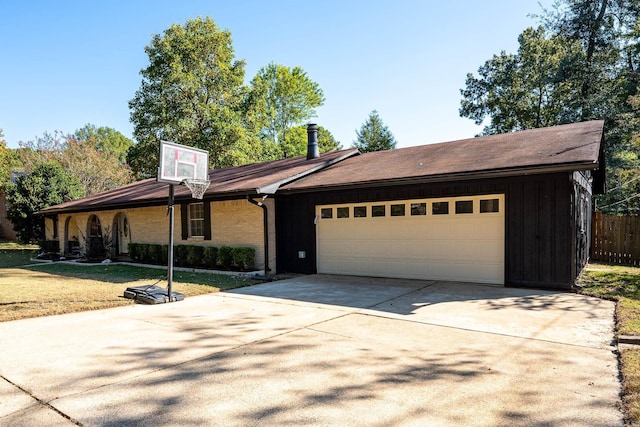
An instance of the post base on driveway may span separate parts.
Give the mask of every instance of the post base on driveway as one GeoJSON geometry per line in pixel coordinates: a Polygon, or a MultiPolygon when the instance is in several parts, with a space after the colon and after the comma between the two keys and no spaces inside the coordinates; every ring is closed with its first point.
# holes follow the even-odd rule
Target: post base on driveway
{"type": "Polygon", "coordinates": [[[180,301],[184,300],[184,294],[177,292],[172,292],[169,297],[167,290],[155,285],[142,285],[144,286],[128,287],[124,292],[124,297],[135,301],[139,303],[148,304],[157,304],[180,301]]]}

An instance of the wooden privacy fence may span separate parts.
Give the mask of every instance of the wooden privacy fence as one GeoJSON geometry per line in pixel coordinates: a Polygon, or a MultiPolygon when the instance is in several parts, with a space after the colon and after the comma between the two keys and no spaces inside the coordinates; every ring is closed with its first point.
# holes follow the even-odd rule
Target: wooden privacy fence
{"type": "Polygon", "coordinates": [[[638,234],[640,231],[640,216],[621,216],[605,215],[600,212],[595,212],[593,216],[591,261],[598,261],[617,264],[626,264],[636,266],[640,266],[640,237],[638,234]]]}

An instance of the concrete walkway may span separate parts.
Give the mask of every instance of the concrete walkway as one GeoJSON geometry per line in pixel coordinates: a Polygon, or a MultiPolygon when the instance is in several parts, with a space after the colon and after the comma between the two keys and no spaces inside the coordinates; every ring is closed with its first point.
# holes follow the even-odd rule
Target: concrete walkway
{"type": "Polygon", "coordinates": [[[153,306],[137,305],[106,310],[0,323],[0,425],[23,426],[201,426],[328,425],[337,426],[499,426],[610,426],[623,425],[619,405],[620,388],[613,336],[613,303],[573,294],[456,283],[316,275],[253,286],[233,291],[188,298],[183,302],[153,306]]]}

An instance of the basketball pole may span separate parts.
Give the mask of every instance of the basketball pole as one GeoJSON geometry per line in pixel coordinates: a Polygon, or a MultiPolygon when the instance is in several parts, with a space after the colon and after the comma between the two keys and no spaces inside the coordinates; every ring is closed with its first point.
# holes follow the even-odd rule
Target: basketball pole
{"type": "Polygon", "coordinates": [[[167,272],[168,290],[168,301],[171,301],[172,297],[173,268],[173,255],[174,233],[174,184],[169,184],[168,214],[169,216],[169,234],[168,257],[168,268],[167,272]]]}

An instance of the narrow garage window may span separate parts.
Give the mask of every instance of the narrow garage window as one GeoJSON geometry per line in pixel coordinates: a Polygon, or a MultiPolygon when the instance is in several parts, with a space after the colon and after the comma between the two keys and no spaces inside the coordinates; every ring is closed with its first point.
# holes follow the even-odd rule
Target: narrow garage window
{"type": "Polygon", "coordinates": [[[321,211],[321,218],[324,219],[329,219],[333,217],[333,209],[331,208],[322,208],[321,211]]]}
{"type": "Polygon", "coordinates": [[[435,202],[433,203],[432,204],[432,214],[435,215],[444,215],[449,213],[449,202],[435,202]]]}
{"type": "Polygon", "coordinates": [[[355,207],[354,208],[354,217],[366,217],[367,215],[366,210],[366,206],[357,206],[355,207]]]}
{"type": "Polygon", "coordinates": [[[486,213],[499,212],[499,199],[489,199],[485,200],[480,200],[480,213],[486,213]]]}
{"type": "Polygon", "coordinates": [[[349,218],[349,208],[347,207],[341,207],[337,208],[337,218],[349,218]]]}
{"type": "Polygon", "coordinates": [[[405,204],[392,204],[390,207],[390,215],[393,216],[405,216],[405,204]]]}
{"type": "Polygon", "coordinates": [[[414,216],[422,215],[426,215],[426,203],[412,203],[411,206],[411,215],[414,216]]]}
{"type": "Polygon", "coordinates": [[[464,200],[462,201],[456,201],[455,204],[455,213],[458,214],[468,214],[473,213],[473,201],[469,200],[470,201],[464,200]]]}
{"type": "Polygon", "coordinates": [[[383,217],[387,214],[386,213],[385,205],[375,205],[373,206],[372,207],[372,217],[383,217]]]}

